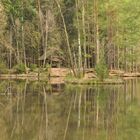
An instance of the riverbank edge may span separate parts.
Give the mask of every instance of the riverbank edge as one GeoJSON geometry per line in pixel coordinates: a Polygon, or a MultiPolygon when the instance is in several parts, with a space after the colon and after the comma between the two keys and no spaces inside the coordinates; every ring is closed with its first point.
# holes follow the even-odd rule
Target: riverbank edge
{"type": "Polygon", "coordinates": [[[25,80],[34,81],[39,80],[44,81],[48,81],[52,84],[71,84],[88,85],[105,84],[124,84],[124,79],[129,79],[137,77],[140,77],[140,73],[121,73],[110,72],[109,74],[109,78],[102,80],[104,81],[99,80],[93,72],[86,73],[86,77],[80,79],[72,77],[71,78],[67,78],[67,76],[69,73],[69,71],[65,70],[61,71],[57,69],[60,72],[58,73],[57,71],[55,72],[56,69],[52,69],[52,71],[49,76],[48,73],[43,72],[39,74],[34,72],[26,74],[10,74],[12,73],[6,74],[0,74],[0,79],[5,80],[25,80]],[[59,74],[60,73],[62,74],[59,74]]]}
{"type": "Polygon", "coordinates": [[[94,79],[75,79],[67,80],[69,79],[65,80],[65,83],[70,84],[72,84],[77,85],[75,84],[82,85],[103,85],[101,84],[107,85],[105,84],[110,85],[124,84],[125,83],[123,79],[119,78],[109,78],[102,80],[102,81],[96,78],[94,79]]]}

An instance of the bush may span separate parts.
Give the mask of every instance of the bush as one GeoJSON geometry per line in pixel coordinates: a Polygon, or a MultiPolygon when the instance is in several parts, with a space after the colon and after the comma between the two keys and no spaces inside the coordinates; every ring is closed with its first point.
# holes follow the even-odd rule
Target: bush
{"type": "Polygon", "coordinates": [[[50,64],[46,64],[44,71],[48,72],[50,70],[51,66],[50,64]]]}
{"type": "Polygon", "coordinates": [[[26,68],[24,64],[22,62],[21,64],[17,64],[14,68],[16,73],[20,74],[25,73],[26,73],[26,68]]]}
{"type": "Polygon", "coordinates": [[[8,70],[5,63],[1,61],[0,62],[0,74],[4,74],[8,73],[8,70]]]}
{"type": "Polygon", "coordinates": [[[37,65],[35,64],[30,64],[30,70],[33,71],[37,68],[37,65]]]}
{"type": "Polygon", "coordinates": [[[108,69],[104,61],[102,62],[98,62],[100,63],[96,65],[95,70],[98,78],[102,81],[106,78],[108,77],[109,73],[108,69]]]}

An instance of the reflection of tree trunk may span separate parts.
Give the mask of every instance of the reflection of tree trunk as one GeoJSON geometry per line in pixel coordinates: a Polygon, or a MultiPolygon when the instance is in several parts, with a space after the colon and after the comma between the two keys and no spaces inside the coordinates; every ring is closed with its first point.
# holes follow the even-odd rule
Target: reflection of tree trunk
{"type": "Polygon", "coordinates": [[[124,89],[124,111],[126,115],[126,104],[127,100],[126,102],[127,98],[126,100],[127,92],[127,82],[125,80],[124,89]]]}
{"type": "Polygon", "coordinates": [[[24,86],[24,90],[22,104],[22,123],[21,121],[22,128],[22,136],[23,134],[23,129],[24,125],[23,127],[24,123],[24,119],[25,115],[24,116],[25,110],[25,103],[26,97],[27,83],[28,82],[27,79],[24,86]]]}
{"type": "Polygon", "coordinates": [[[99,116],[99,87],[97,87],[97,92],[96,105],[96,126],[98,130],[98,126],[99,116]]]}
{"type": "Polygon", "coordinates": [[[74,110],[76,108],[76,104],[77,96],[78,93],[76,91],[75,95],[74,104],[74,110]]]}
{"type": "MultiPolygon", "coordinates": [[[[20,130],[20,126],[19,119],[20,121],[19,114],[19,106],[20,96],[21,92],[17,91],[17,97],[16,110],[16,117],[13,128],[11,134],[11,139],[13,137],[15,129],[16,130],[19,132],[20,130]]],[[[21,91],[21,90],[20,89],[20,91],[21,91]]]]}
{"type": "Polygon", "coordinates": [[[43,129],[44,131],[43,127],[44,121],[43,120],[43,116],[44,108],[42,106],[42,111],[40,115],[41,115],[40,122],[39,135],[39,140],[43,140],[43,129]]]}
{"type": "Polygon", "coordinates": [[[48,130],[48,118],[47,105],[47,99],[45,87],[43,85],[43,89],[44,93],[43,91],[44,95],[44,101],[45,115],[45,132],[46,136],[45,134],[45,140],[49,139],[48,138],[48,133],[49,135],[48,130]]]}
{"type": "Polygon", "coordinates": [[[98,139],[98,135],[99,121],[99,88],[97,85],[96,89],[95,102],[95,135],[96,139],[98,139]]]}
{"type": "Polygon", "coordinates": [[[117,86],[117,97],[116,110],[116,127],[115,131],[116,129],[115,133],[116,131],[116,136],[118,136],[118,128],[117,124],[119,123],[119,111],[120,103],[119,105],[120,97],[119,90],[119,86],[117,86]]]}
{"type": "Polygon", "coordinates": [[[84,123],[83,128],[83,140],[85,140],[85,131],[86,127],[85,129],[86,123],[86,90],[84,93],[84,113],[83,118],[84,122],[82,123],[84,123]]]}
{"type": "Polygon", "coordinates": [[[134,98],[135,90],[135,84],[134,86],[135,82],[134,84],[134,79],[131,79],[131,102],[134,98]]]}
{"type": "Polygon", "coordinates": [[[20,98],[21,92],[21,88],[20,91],[17,95],[17,107],[16,112],[17,118],[16,119],[17,123],[16,128],[19,132],[20,128],[20,124],[19,111],[20,98]]]}
{"type": "Polygon", "coordinates": [[[73,101],[73,97],[72,95],[70,102],[69,110],[67,120],[64,134],[63,139],[64,140],[66,140],[66,136],[68,128],[70,118],[72,107],[73,101]]]}
{"type": "Polygon", "coordinates": [[[42,109],[40,123],[39,136],[39,140],[45,140],[43,139],[48,140],[48,133],[49,135],[48,128],[48,117],[47,102],[47,97],[46,93],[47,95],[46,91],[45,86],[43,86],[43,90],[44,100],[42,105],[42,109]]]}
{"type": "MultiPolygon", "coordinates": [[[[91,124],[90,123],[90,119],[88,118],[90,118],[89,113],[90,115],[90,110],[88,106],[87,111],[87,125],[91,124]]],[[[87,90],[87,99],[88,103],[90,99],[89,94],[90,96],[90,90],[87,90]]]]}
{"type": "Polygon", "coordinates": [[[136,77],[135,82],[135,92],[137,98],[138,91],[137,89],[138,83],[138,79],[136,77]]]}
{"type": "MultiPolygon", "coordinates": [[[[10,103],[12,106],[13,101],[12,100],[12,94],[11,90],[12,88],[10,80],[9,82],[8,80],[9,84],[8,92],[10,96],[10,103]]],[[[13,117],[13,113],[12,108],[11,106],[10,112],[10,120],[12,123],[13,117]]]]}
{"type": "Polygon", "coordinates": [[[79,98],[78,111],[78,122],[77,127],[79,128],[80,127],[81,115],[81,100],[82,94],[82,90],[80,88],[80,92],[79,95],[80,93],[79,98]]]}

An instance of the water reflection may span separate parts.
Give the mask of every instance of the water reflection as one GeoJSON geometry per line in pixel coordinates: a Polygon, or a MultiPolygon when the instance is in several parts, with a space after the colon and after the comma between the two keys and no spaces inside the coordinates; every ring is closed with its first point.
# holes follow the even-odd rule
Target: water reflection
{"type": "Polygon", "coordinates": [[[140,89],[140,82],[137,78],[132,80],[127,80],[124,85],[108,86],[76,86],[52,85],[48,85],[48,83],[42,82],[14,81],[0,81],[0,139],[3,140],[94,140],[140,140],[140,97],[139,93],[140,89]]]}

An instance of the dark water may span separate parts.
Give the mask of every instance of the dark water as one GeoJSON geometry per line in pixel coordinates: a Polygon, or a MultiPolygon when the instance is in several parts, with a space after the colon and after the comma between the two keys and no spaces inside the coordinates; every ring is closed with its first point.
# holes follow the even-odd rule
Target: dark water
{"type": "Polygon", "coordinates": [[[132,80],[128,80],[125,85],[107,86],[79,86],[49,85],[44,82],[13,81],[0,81],[0,140],[140,140],[140,80],[136,79],[132,80]]]}

